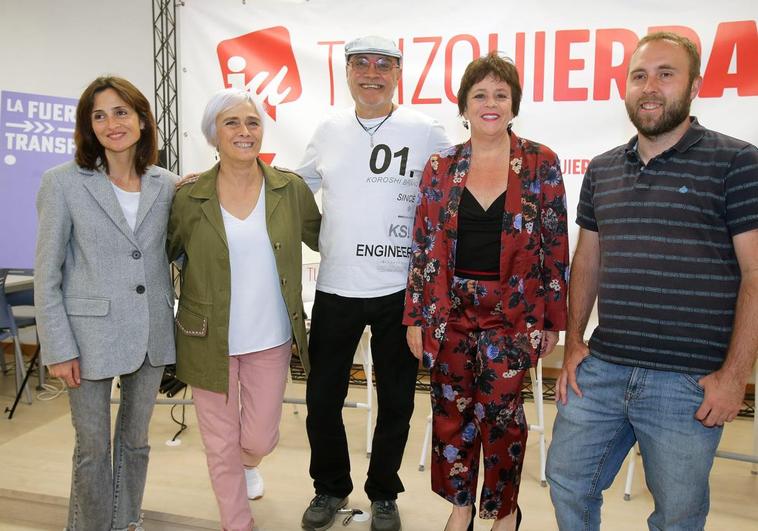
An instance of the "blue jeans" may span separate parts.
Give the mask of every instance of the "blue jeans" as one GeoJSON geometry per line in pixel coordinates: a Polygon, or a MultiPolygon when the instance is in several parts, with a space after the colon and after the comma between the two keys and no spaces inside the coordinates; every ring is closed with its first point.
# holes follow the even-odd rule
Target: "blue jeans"
{"type": "Polygon", "coordinates": [[[164,367],[152,367],[147,358],[136,372],[120,376],[121,400],[116,421],[111,453],[111,378],[100,380],[81,380],[81,387],[68,390],[72,420],[76,438],[74,455],[67,531],[87,531],[126,530],[129,525],[140,521],[140,511],[147,471],[149,450],[148,429],[164,367]]]}
{"type": "Polygon", "coordinates": [[[722,428],[706,428],[693,417],[703,398],[703,390],[698,384],[699,375],[639,368],[605,362],[590,355],[577,368],[577,380],[584,397],[580,398],[569,389],[568,405],[559,405],[547,462],[547,477],[559,527],[561,531],[596,530],[600,529],[600,512],[603,491],[611,485],[631,447],[638,441],[644,467],[646,483],[654,498],[655,508],[647,521],[650,530],[703,530],[709,508],[709,475],[722,432],[722,428]]]}

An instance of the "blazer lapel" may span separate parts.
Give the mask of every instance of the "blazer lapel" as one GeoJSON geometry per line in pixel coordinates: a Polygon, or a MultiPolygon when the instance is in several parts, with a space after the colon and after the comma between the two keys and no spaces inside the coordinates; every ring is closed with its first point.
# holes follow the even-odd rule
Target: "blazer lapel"
{"type": "MultiPolygon", "coordinates": [[[[456,255],[458,222],[458,212],[462,193],[465,187],[470,168],[471,144],[470,139],[467,143],[463,144],[455,155],[446,177],[443,181],[447,186],[446,194],[448,199],[442,204],[444,211],[439,214],[444,217],[443,228],[446,233],[448,244],[448,263],[454,268],[456,255]]],[[[452,268],[450,274],[454,273],[452,268]]]]}
{"type": "Polygon", "coordinates": [[[83,185],[93,197],[105,213],[112,221],[116,226],[134,245],[138,247],[134,233],[126,221],[123,211],[113,190],[111,182],[106,175],[101,172],[80,171],[87,176],[84,180],[83,185]]]}
{"type": "Polygon", "coordinates": [[[457,228],[457,215],[463,190],[465,187],[470,169],[471,149],[471,142],[469,141],[461,146],[460,151],[456,154],[455,161],[449,170],[449,179],[450,187],[448,193],[448,200],[446,203],[446,209],[449,214],[450,219],[456,218],[454,226],[457,228]]]}
{"type": "MultiPolygon", "coordinates": [[[[200,175],[190,194],[191,197],[204,200],[201,209],[210,224],[218,234],[227,248],[228,246],[216,186],[219,168],[218,164],[210,170],[200,175]]],[[[258,163],[264,175],[266,220],[268,227],[282,196],[282,188],[288,183],[267,165],[259,160],[258,163]]]]}
{"type": "MultiPolygon", "coordinates": [[[[522,191],[523,181],[521,177],[522,167],[524,160],[524,154],[520,139],[515,133],[511,132],[510,158],[508,172],[508,184],[506,192],[505,211],[515,218],[518,214],[523,217],[523,208],[522,201],[523,189],[522,191]]],[[[516,222],[513,227],[519,232],[524,228],[520,223],[516,222]]]]}
{"type": "Polygon", "coordinates": [[[201,204],[201,209],[209,223],[217,233],[226,247],[228,248],[228,243],[226,237],[223,221],[220,209],[220,205],[217,194],[213,196],[201,204]]]}
{"type": "Polygon", "coordinates": [[[228,247],[217,191],[217,181],[219,169],[219,164],[216,164],[213,168],[201,174],[198,178],[197,182],[193,184],[189,195],[193,198],[202,200],[201,210],[209,223],[217,233],[226,247],[228,247]]]}
{"type": "Polygon", "coordinates": [[[270,228],[272,218],[275,211],[282,198],[283,189],[288,182],[278,174],[269,166],[259,160],[259,166],[261,169],[264,177],[265,195],[266,219],[269,234],[271,233],[270,228]]]}
{"type": "Polygon", "coordinates": [[[518,257],[529,246],[529,233],[526,228],[526,224],[534,220],[526,213],[527,206],[523,200],[525,191],[523,187],[528,185],[522,174],[530,170],[521,167],[527,163],[524,159],[524,152],[521,140],[516,134],[510,131],[511,140],[507,190],[503,216],[503,226],[501,234],[500,281],[504,286],[508,281],[508,275],[519,275],[523,274],[518,265],[518,257]]]}
{"type": "Polygon", "coordinates": [[[134,232],[136,234],[140,226],[155,202],[162,188],[162,185],[158,174],[151,174],[147,173],[142,177],[140,198],[136,220],[134,232]]]}

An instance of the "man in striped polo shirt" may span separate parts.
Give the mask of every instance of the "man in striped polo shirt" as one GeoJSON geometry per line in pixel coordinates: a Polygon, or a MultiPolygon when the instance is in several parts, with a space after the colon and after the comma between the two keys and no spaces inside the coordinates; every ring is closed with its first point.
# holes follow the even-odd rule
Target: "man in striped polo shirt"
{"type": "Polygon", "coordinates": [[[654,33],[641,39],[630,61],[625,98],[626,109],[639,134],[629,142],[595,158],[590,164],[582,186],[577,218],[581,231],[572,265],[569,292],[569,316],[564,362],[556,393],[558,409],[547,466],[553,504],[560,530],[599,529],[602,492],[611,484],[630,448],[638,441],[655,507],[647,522],[650,530],[703,530],[709,506],[708,477],[724,425],[738,414],[758,346],[758,149],[750,144],[707,129],[688,113],[701,84],[699,54],[693,42],[672,33],[654,33]],[[599,323],[586,346],[584,333],[596,296],[598,300],[599,323]]]}

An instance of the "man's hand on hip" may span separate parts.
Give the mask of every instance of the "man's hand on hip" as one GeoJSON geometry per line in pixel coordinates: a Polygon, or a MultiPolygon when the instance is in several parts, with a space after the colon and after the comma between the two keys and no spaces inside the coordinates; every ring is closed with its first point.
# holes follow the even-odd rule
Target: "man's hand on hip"
{"type": "Polygon", "coordinates": [[[723,426],[724,422],[731,422],[738,414],[743,402],[746,383],[732,377],[728,374],[719,370],[701,378],[698,383],[703,387],[705,394],[702,404],[695,414],[695,418],[701,422],[707,427],[723,426]]]}
{"type": "Polygon", "coordinates": [[[559,378],[556,387],[556,400],[565,405],[568,400],[568,386],[570,386],[579,397],[583,396],[576,379],[576,370],[579,365],[589,354],[589,349],[586,343],[580,340],[570,340],[567,337],[565,347],[563,364],[559,378]]]}

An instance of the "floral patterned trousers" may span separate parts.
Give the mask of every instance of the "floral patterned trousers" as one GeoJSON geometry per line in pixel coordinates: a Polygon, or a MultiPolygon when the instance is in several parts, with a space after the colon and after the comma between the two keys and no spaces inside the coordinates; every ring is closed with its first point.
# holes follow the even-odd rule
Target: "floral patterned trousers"
{"type": "Polygon", "coordinates": [[[431,374],[431,394],[433,413],[432,490],[457,506],[469,505],[475,501],[481,447],[484,452],[484,481],[480,504],[480,517],[493,519],[505,517],[516,509],[518,492],[527,436],[527,429],[520,390],[524,374],[530,363],[528,349],[517,342],[502,314],[502,292],[499,281],[470,280],[454,277],[452,289],[453,303],[446,329],[446,335],[431,374]]]}

